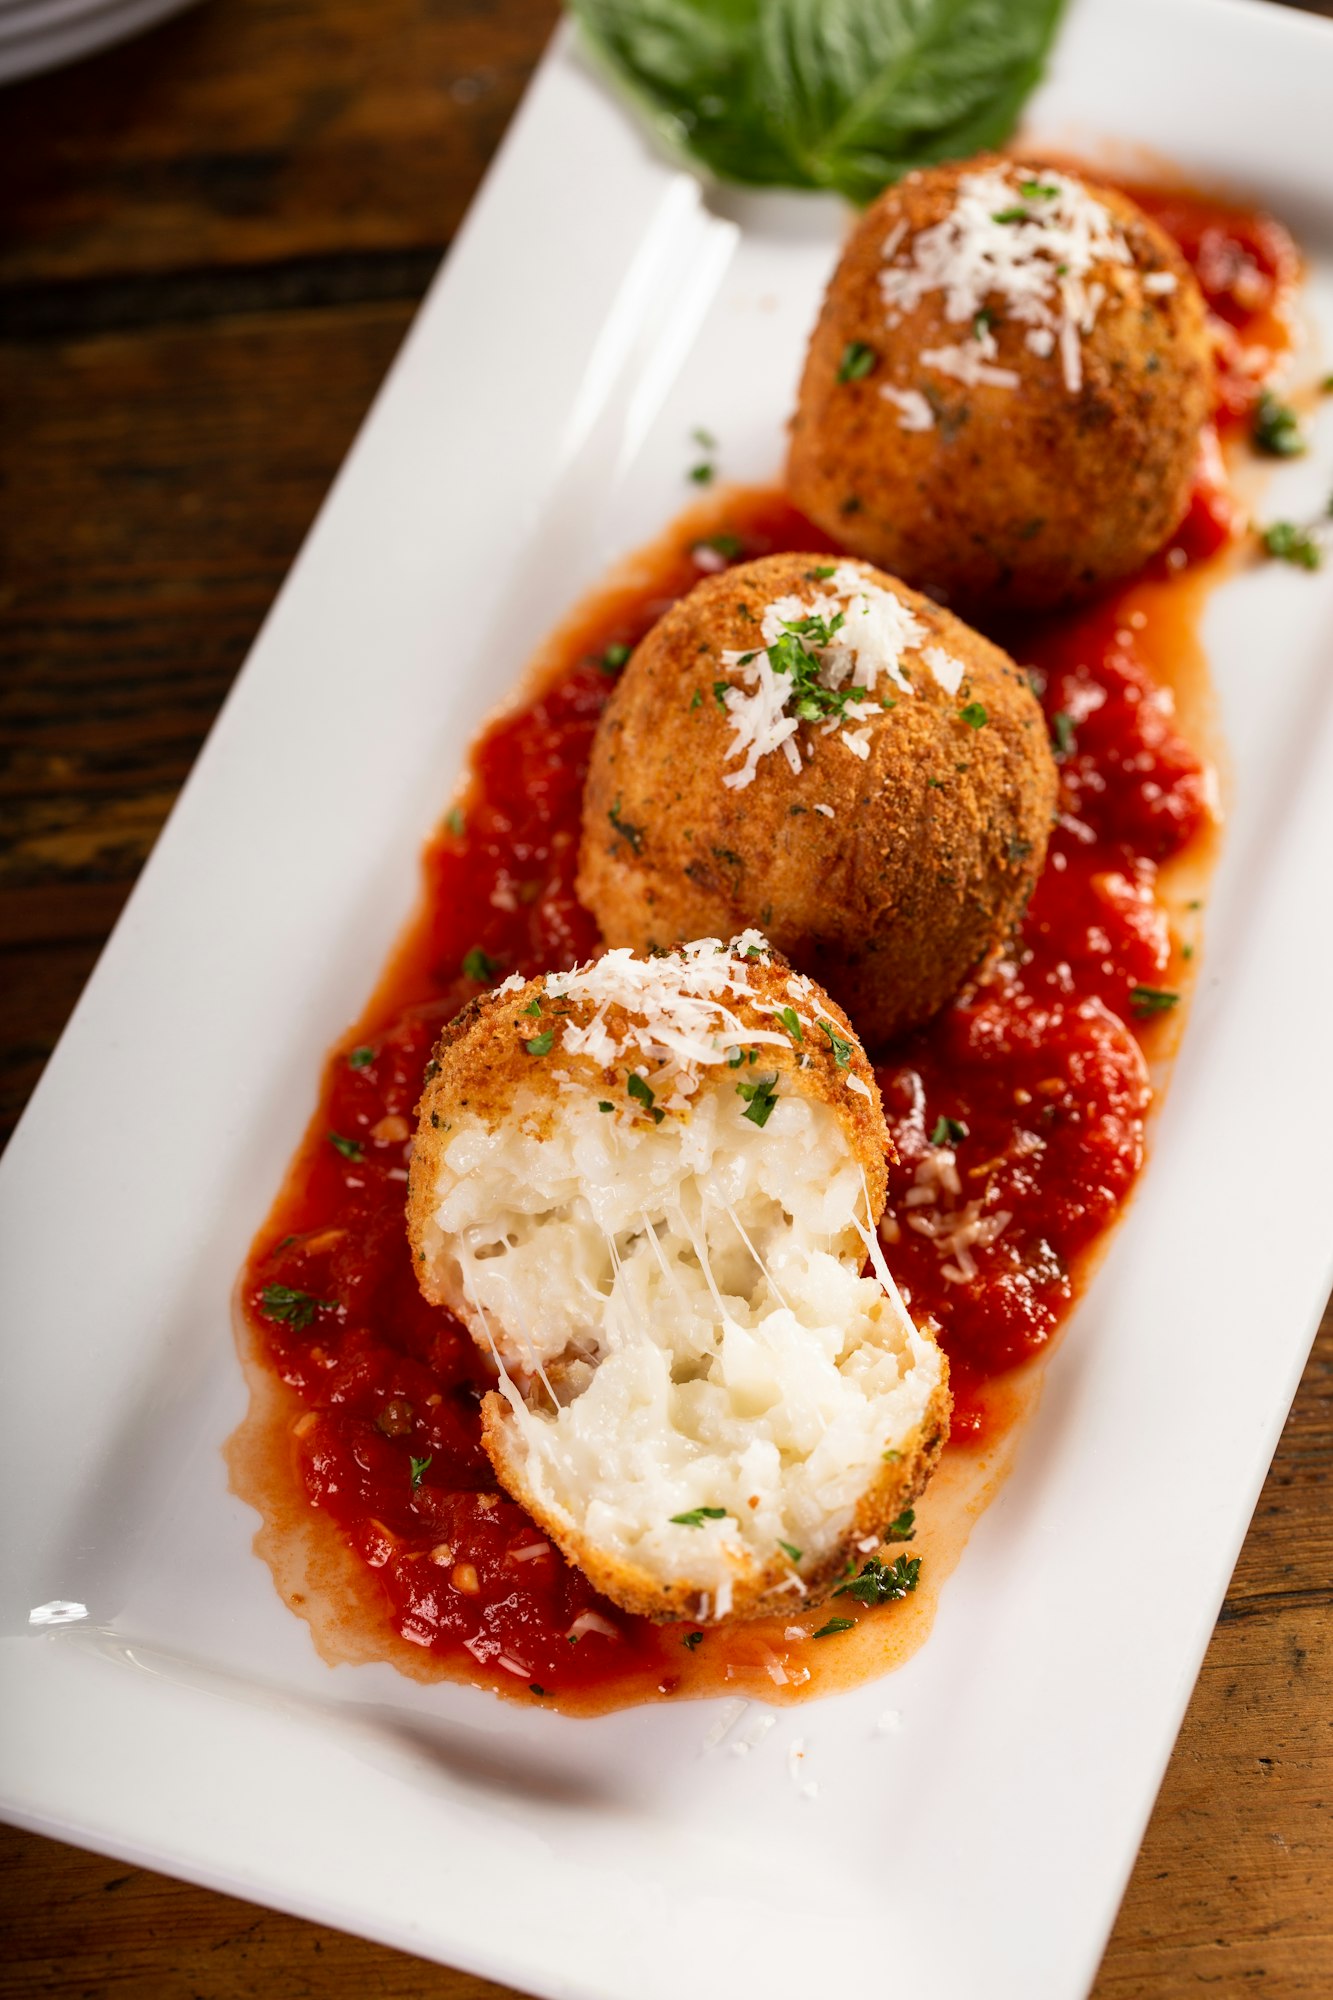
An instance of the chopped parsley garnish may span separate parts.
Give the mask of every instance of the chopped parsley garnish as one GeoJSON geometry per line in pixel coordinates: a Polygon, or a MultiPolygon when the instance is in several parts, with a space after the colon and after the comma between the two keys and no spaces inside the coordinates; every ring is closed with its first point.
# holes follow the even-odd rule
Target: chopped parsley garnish
{"type": "Polygon", "coordinates": [[[740,557],[743,552],[743,544],[739,537],[726,533],[721,533],[705,538],[693,546],[709,548],[727,560],[734,560],[740,557]]]}
{"type": "Polygon", "coordinates": [[[704,427],[695,427],[690,433],[692,441],[699,445],[703,450],[712,451],[717,448],[717,438],[704,427]]]}
{"type": "Polygon", "coordinates": [[[1280,457],[1292,457],[1304,454],[1307,444],[1294,410],[1281,402],[1266,389],[1260,395],[1253,414],[1251,436],[1256,448],[1269,455],[1280,457]]]}
{"type": "Polygon", "coordinates": [[[773,671],[788,676],[792,685],[784,704],[798,720],[811,722],[831,718],[842,719],[849,702],[863,700],[865,691],[850,685],[836,689],[822,682],[820,650],[830,646],[845,622],[846,613],[839,611],[827,618],[815,613],[783,622],[780,637],[764,650],[773,671]]]}
{"type": "Polygon", "coordinates": [[[529,1690],[536,1696],[540,1698],[548,1698],[550,1692],[537,1683],[529,1683],[529,1690]]]}
{"type": "Polygon", "coordinates": [[[260,1294],[260,1309],[263,1316],[270,1321],[288,1324],[298,1330],[309,1327],[317,1312],[332,1310],[336,1307],[337,1300],[318,1299],[306,1292],[279,1284],[271,1284],[264,1287],[260,1294]]]}
{"type": "Polygon", "coordinates": [[[549,1054],[553,1045],[554,1031],[551,1027],[523,1043],[528,1055],[535,1057],[543,1057],[549,1054]]]}
{"type": "Polygon", "coordinates": [[[986,725],[988,718],[987,710],[983,704],[974,701],[969,703],[960,710],[960,720],[974,730],[978,730],[986,725]]]}
{"type": "Polygon", "coordinates": [[[794,1565],[801,1561],[803,1552],[798,1548],[787,1542],[779,1539],[778,1546],[794,1565]]]}
{"type": "Polygon", "coordinates": [[[885,1530],[885,1541],[909,1541],[914,1538],[914,1523],[915,1517],[914,1508],[908,1507],[885,1530]]]}
{"type": "Polygon", "coordinates": [[[1177,992],[1143,985],[1135,985],[1130,992],[1130,1004],[1134,1015],[1143,1018],[1169,1011],[1178,1004],[1180,996],[1177,992]]]}
{"type": "Polygon", "coordinates": [[[644,838],[644,832],[642,827],[624,820],[620,817],[621,800],[618,795],[608,813],[608,819],[613,827],[630,845],[636,856],[641,852],[644,838]]]}
{"type": "Polygon", "coordinates": [[[820,1639],[852,1629],[856,1621],[852,1619],[840,1617],[833,1617],[811,1636],[816,1639],[820,1639]]]}
{"type": "Polygon", "coordinates": [[[871,372],[878,358],[875,350],[865,342],[853,341],[845,346],[837,372],[838,382],[845,383],[861,380],[871,372]]]}
{"type": "Polygon", "coordinates": [[[599,671],[608,676],[614,676],[622,670],[631,656],[632,648],[626,644],[619,642],[608,645],[598,660],[599,671]]]}
{"type": "Polygon", "coordinates": [[[702,689],[695,688],[689,707],[691,711],[697,710],[702,705],[703,699],[702,689]]]}
{"type": "Polygon", "coordinates": [[[1007,850],[1007,858],[1012,864],[1026,859],[1032,854],[1032,843],[1017,837],[1010,839],[1007,850]]]}
{"type": "Polygon", "coordinates": [[[871,1557],[855,1579],[839,1586],[832,1595],[849,1595],[868,1606],[878,1605],[903,1598],[917,1588],[921,1559],[899,1556],[892,1564],[885,1564],[877,1557],[871,1557]]]}
{"type": "Polygon", "coordinates": [[[1319,570],[1323,561],[1323,551],[1319,541],[1311,530],[1298,524],[1284,521],[1273,524],[1262,532],[1262,540],[1266,553],[1272,557],[1312,571],[1319,570]]]}
{"type": "Polygon", "coordinates": [[[789,1005],[779,1009],[776,1017],[795,1042],[804,1042],[803,1029],[799,1018],[794,1008],[789,1005]]]}
{"type": "Polygon", "coordinates": [[[433,1461],[433,1453],[422,1457],[411,1456],[410,1463],[411,1491],[415,1493],[421,1485],[425,1473],[433,1461]]]}
{"type": "Polygon", "coordinates": [[[751,1083],[737,1083],[736,1090],[747,1102],[747,1107],[742,1115],[761,1129],[765,1126],[777,1101],[777,1074],[770,1077],[757,1079],[751,1083]]]}
{"type": "Polygon", "coordinates": [[[937,1120],[930,1136],[930,1143],[935,1146],[955,1146],[969,1135],[969,1128],[966,1122],[941,1115],[937,1120]]]}
{"type": "Polygon", "coordinates": [[[455,806],[446,814],[445,825],[449,832],[456,836],[461,836],[465,829],[465,816],[461,807],[455,806]]]}
{"type": "Polygon", "coordinates": [[[358,1140],[347,1138],[335,1132],[331,1131],[327,1134],[329,1141],[342,1156],[350,1161],[358,1161],[363,1158],[364,1148],[358,1140]]]}
{"type": "Polygon", "coordinates": [[[1068,756],[1074,747],[1075,735],[1073,720],[1066,711],[1058,711],[1051,717],[1051,728],[1057,752],[1061,756],[1068,756]]]}
{"type": "Polygon", "coordinates": [[[614,1110],[614,1105],[611,1101],[603,1100],[598,1102],[598,1110],[602,1113],[612,1113],[614,1110]]]}
{"type": "Polygon", "coordinates": [[[492,958],[480,947],[472,947],[465,955],[462,962],[462,971],[468,979],[483,984],[489,984],[500,969],[500,961],[492,958]]]}
{"type": "Polygon", "coordinates": [[[1027,209],[1018,206],[993,213],[991,220],[998,224],[1015,224],[1025,222],[1033,219],[1027,209]]]}
{"type": "Polygon", "coordinates": [[[636,1073],[630,1073],[627,1078],[627,1088],[629,1096],[640,1103],[653,1119],[654,1123],[659,1124],[663,1121],[665,1113],[655,1105],[655,1092],[643,1077],[636,1073]]]}
{"type": "Polygon", "coordinates": [[[543,997],[539,994],[522,1010],[524,1014],[535,1017],[541,1015],[543,1004],[543,997]]]}
{"type": "Polygon", "coordinates": [[[729,682],[725,680],[721,680],[713,682],[713,690],[714,698],[719,708],[726,708],[726,696],[730,686],[729,682]]]}
{"type": "Polygon", "coordinates": [[[687,1649],[692,1651],[700,1645],[705,1635],[700,1629],[683,1636],[681,1643],[687,1649]]]}
{"type": "Polygon", "coordinates": [[[687,476],[691,482],[700,485],[706,485],[712,482],[715,475],[715,467],[711,462],[701,461],[690,468],[687,476]]]}
{"type": "Polygon", "coordinates": [[[852,1053],[852,1044],[836,1032],[828,1022],[821,1020],[818,1025],[828,1040],[834,1058],[836,1069],[846,1069],[850,1064],[852,1053]]]}
{"type": "Polygon", "coordinates": [[[1019,192],[1026,200],[1039,199],[1052,199],[1058,196],[1060,190],[1057,186],[1030,179],[1019,183],[1019,192]]]}
{"type": "Polygon", "coordinates": [[[669,1518],[671,1523],[700,1529],[705,1520],[717,1520],[726,1518],[727,1510],[723,1508],[701,1506],[669,1518]]]}
{"type": "Polygon", "coordinates": [[[891,1463],[900,1462],[902,1455],[901,1451],[895,1448],[886,1448],[881,1455],[883,1463],[891,1463]]]}
{"type": "Polygon", "coordinates": [[[374,1047],[363,1045],[351,1051],[347,1057],[348,1065],[355,1070],[363,1069],[373,1062],[375,1055],[374,1047]]]}
{"type": "Polygon", "coordinates": [[[817,566],[806,573],[809,580],[816,581],[825,581],[831,578],[836,572],[836,564],[826,564],[817,566]]]}

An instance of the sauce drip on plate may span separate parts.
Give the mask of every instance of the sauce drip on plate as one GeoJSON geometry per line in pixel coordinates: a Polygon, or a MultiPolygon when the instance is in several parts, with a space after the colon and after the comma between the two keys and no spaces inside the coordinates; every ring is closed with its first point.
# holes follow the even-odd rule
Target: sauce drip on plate
{"type": "MultiPolygon", "coordinates": [[[[328,1060],[319,1110],[240,1280],[239,1320],[253,1409],[230,1449],[234,1484],[265,1518],[257,1544],[328,1659],[387,1657],[419,1678],[469,1679],[508,1694],[585,1713],[671,1695],[730,1692],[783,1701],[881,1671],[925,1636],[936,1594],[1003,1464],[1034,1382],[1030,1361],[1050,1344],[1141,1167],[1154,1061],[1178,1034],[1199,927],[1193,898],[1167,888],[1208,846],[1210,776],[1178,724],[1204,567],[1232,534],[1232,505],[1213,451],[1177,540],[1146,576],[1083,611],[995,634],[1034,673],[1062,770],[1061,812],[1045,869],[1008,959],[927,1027],[882,1053],[877,1071],[897,1148],[883,1233],[891,1265],[918,1318],[931,1314],[950,1358],[956,1401],[953,1442],[917,1521],[922,1586],[913,1596],[870,1613],[846,1597],[831,1607],[854,1628],[815,1642],[830,1609],[704,1634],[632,1618],[601,1599],[496,1483],[479,1441],[478,1405],[491,1371],[462,1326],[419,1296],[403,1225],[407,1153],[425,1066],[440,1028],[467,1000],[506,974],[567,966],[597,949],[595,925],[573,896],[582,788],[595,725],[629,649],[703,571],[776,551],[831,547],[778,493],[732,491],[700,504],[584,605],[546,647],[518,704],[489,726],[471,754],[465,791],[425,853],[422,904],[355,1031],[328,1060]]],[[[1135,192],[1191,257],[1219,325],[1219,423],[1241,422],[1287,333],[1297,254],[1275,223],[1186,196],[1135,192]]]]}

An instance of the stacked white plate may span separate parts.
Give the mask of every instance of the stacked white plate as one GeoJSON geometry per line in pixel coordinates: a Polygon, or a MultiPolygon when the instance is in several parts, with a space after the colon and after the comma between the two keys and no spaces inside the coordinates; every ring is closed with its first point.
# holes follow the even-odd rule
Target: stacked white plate
{"type": "Polygon", "coordinates": [[[12,81],[66,63],[139,32],[189,4],[189,0],[0,0],[0,83],[12,81]]]}

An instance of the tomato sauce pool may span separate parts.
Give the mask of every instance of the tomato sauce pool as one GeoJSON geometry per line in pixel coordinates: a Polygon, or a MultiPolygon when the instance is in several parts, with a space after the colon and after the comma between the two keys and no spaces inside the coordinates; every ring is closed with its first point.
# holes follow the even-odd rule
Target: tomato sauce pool
{"type": "MultiPolygon", "coordinates": [[[[597,929],[574,895],[582,787],[597,720],[631,647],[704,570],[782,550],[831,547],[779,494],[745,492],[703,506],[637,561],[634,579],[599,592],[548,649],[537,689],[488,728],[472,752],[464,792],[425,854],[422,904],[353,1036],[329,1058],[318,1112],[241,1278],[239,1316],[257,1406],[233,1475],[267,1517],[260,1541],[284,1586],[283,1537],[306,1549],[288,1596],[334,1657],[388,1656],[425,1678],[464,1678],[522,1698],[583,1710],[747,1684],[735,1662],[767,1662],[770,1698],[818,1685],[807,1668],[787,1673],[782,1626],[697,1633],[628,1616],[601,1598],[498,1486],[479,1440],[479,1404],[492,1372],[464,1328],[419,1295],[404,1234],[406,1163],[425,1066],[443,1023],[503,975],[568,966],[598,949],[597,929]],[[329,1640],[334,1598],[358,1637],[329,1640]]],[[[1059,824],[1024,922],[1003,964],[924,1029],[880,1053],[877,1071],[895,1148],[882,1238],[915,1316],[933,1318],[950,1360],[956,1407],[948,1460],[982,1448],[1006,1422],[1005,1380],[1050,1342],[1075,1298],[1081,1269],[1124,1203],[1142,1163],[1154,1040],[1168,1030],[1190,968],[1159,891],[1159,869],[1197,840],[1209,817],[1206,774],[1152,672],[1153,622],[1129,586],[1084,611],[999,633],[1041,693],[1062,778],[1059,824]]],[[[1268,219],[1183,195],[1136,190],[1194,264],[1216,321],[1219,425],[1241,423],[1288,336],[1286,310],[1299,267],[1290,239],[1268,219]]],[[[1169,580],[1224,546],[1234,525],[1219,452],[1210,444],[1189,517],[1154,571],[1169,580]]],[[[866,1613],[846,1599],[848,1616],[884,1620],[906,1605],[866,1613]]]]}

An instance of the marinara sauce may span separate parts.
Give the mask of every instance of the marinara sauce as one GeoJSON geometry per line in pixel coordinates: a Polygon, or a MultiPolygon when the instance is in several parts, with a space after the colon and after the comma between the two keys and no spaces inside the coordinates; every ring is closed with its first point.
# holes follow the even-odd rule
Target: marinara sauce
{"type": "MultiPolygon", "coordinates": [[[[486,729],[470,756],[464,793],[425,852],[422,904],[357,1029],[329,1058],[318,1112],[240,1281],[248,1360],[268,1378],[268,1482],[336,1547],[346,1597],[388,1654],[433,1677],[469,1678],[509,1694],[585,1709],[721,1687],[738,1659],[763,1660],[778,1686],[814,1685],[808,1668],[787,1674],[782,1621],[705,1634],[630,1617],[599,1597],[497,1484],[479,1439],[479,1404],[492,1372],[464,1328],[419,1295],[403,1225],[407,1158],[425,1066],[443,1023],[501,976],[568,966],[598,949],[596,925],[573,894],[583,783],[597,721],[631,647],[704,570],[782,550],[832,546],[777,494],[749,492],[694,510],[621,581],[600,592],[548,647],[536,691],[486,729]]],[[[895,1147],[883,1237],[915,1316],[933,1318],[950,1361],[956,1403],[951,1454],[978,1448],[1006,1420],[1002,1381],[1047,1345],[1069,1311],[1087,1255],[1115,1218],[1140,1170],[1151,1090],[1146,1056],[1177,1010],[1191,945],[1174,934],[1157,878],[1209,820],[1206,774],[1150,667],[1149,619],[1130,585],[1082,612],[997,633],[1034,676],[1062,775],[1059,823],[1023,924],[1004,961],[928,1026],[881,1053],[877,1071],[895,1147]]],[[[1286,307],[1299,270],[1291,240],[1270,220],[1183,195],[1133,189],[1194,264],[1218,325],[1218,424],[1242,422],[1287,335],[1286,307]]],[[[1210,438],[1191,514],[1153,572],[1167,580],[1224,546],[1234,526],[1219,452],[1210,438]]]]}

